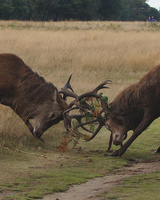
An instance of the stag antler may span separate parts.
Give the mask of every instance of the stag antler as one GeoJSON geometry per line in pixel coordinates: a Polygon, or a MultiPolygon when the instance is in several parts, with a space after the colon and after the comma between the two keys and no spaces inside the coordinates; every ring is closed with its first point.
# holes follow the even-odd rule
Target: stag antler
{"type": "MultiPolygon", "coordinates": [[[[96,136],[103,126],[105,126],[105,123],[107,116],[108,105],[104,99],[101,99],[101,103],[102,109],[100,113],[98,115],[96,119],[80,124],[79,124],[76,128],[82,127],[83,129],[85,125],[92,124],[98,122],[99,124],[96,130],[94,131],[92,136],[88,139],[85,141],[89,141],[91,140],[96,136]]],[[[108,147],[107,152],[111,152],[110,151],[112,144],[112,134],[110,134],[109,144],[108,147]]],[[[125,135],[124,139],[126,139],[127,135],[125,135]]]]}
{"type": "Polygon", "coordinates": [[[101,96],[96,93],[101,89],[108,88],[110,88],[104,85],[108,84],[112,82],[111,80],[106,80],[103,82],[94,89],[93,91],[85,93],[79,96],[77,100],[79,101],[85,97],[94,97],[101,98],[99,97],[101,96]]]}
{"type": "Polygon", "coordinates": [[[63,94],[63,99],[66,100],[66,97],[69,96],[75,98],[77,98],[79,96],[75,94],[73,89],[72,88],[70,84],[70,79],[71,81],[72,74],[70,75],[68,80],[63,88],[60,89],[62,90],[58,92],[63,94]],[[71,90],[68,90],[69,89],[71,90]]]}
{"type": "MultiPolygon", "coordinates": [[[[102,108],[102,110],[101,110],[96,118],[96,119],[90,121],[80,124],[75,128],[77,128],[90,124],[98,122],[99,124],[97,128],[93,134],[87,141],[89,141],[93,139],[105,124],[106,116],[104,111],[105,111],[103,107],[102,108]],[[104,116],[101,115],[104,114],[104,116]]],[[[104,99],[100,99],[101,103],[101,107],[102,105],[102,103],[103,105],[105,101],[104,100],[104,99]]],[[[94,111],[92,115],[94,117],[95,108],[94,107],[94,111]]]]}
{"type": "Polygon", "coordinates": [[[67,109],[64,113],[64,114],[74,109],[81,109],[79,110],[84,111],[84,109],[87,109],[92,111],[93,113],[94,111],[93,107],[88,104],[84,99],[84,101],[80,101],[83,99],[87,97],[92,97],[101,98],[101,96],[96,93],[101,89],[108,88],[110,88],[104,85],[111,83],[111,80],[106,80],[99,85],[93,90],[89,92],[83,94],[79,96],[73,92],[69,91],[67,86],[66,88],[66,84],[63,88],[62,87],[60,93],[62,93],[66,96],[65,97],[69,96],[75,98],[75,100],[70,103],[67,109]],[[75,104],[76,107],[72,108],[75,104]]]}
{"type": "Polygon", "coordinates": [[[93,134],[88,140],[89,141],[94,138],[101,129],[105,124],[105,118],[101,115],[104,114],[104,109],[102,106],[102,104],[104,104],[102,97],[98,94],[97,94],[99,90],[106,88],[110,88],[105,85],[111,83],[111,80],[106,80],[99,85],[93,90],[89,92],[87,92],[79,96],[73,92],[73,90],[70,85],[71,74],[66,84],[61,90],[60,92],[63,93],[65,98],[68,96],[75,98],[75,100],[70,103],[66,111],[63,114],[65,119],[66,117],[67,119],[65,125],[66,129],[68,130],[71,126],[71,121],[73,118],[77,120],[79,124],[79,125],[75,127],[76,129],[80,127],[89,132],[92,132],[85,128],[85,125],[96,123],[98,122],[99,124],[97,128],[93,134]],[[102,110],[101,111],[96,118],[95,115],[94,117],[95,108],[86,102],[88,97],[94,97],[100,99],[101,103],[102,110]],[[85,116],[86,110],[90,111],[90,116],[95,119],[89,121],[84,123],[82,123],[82,120],[85,116]],[[78,115],[69,115],[69,112],[76,109],[78,109],[84,114],[78,115]]]}

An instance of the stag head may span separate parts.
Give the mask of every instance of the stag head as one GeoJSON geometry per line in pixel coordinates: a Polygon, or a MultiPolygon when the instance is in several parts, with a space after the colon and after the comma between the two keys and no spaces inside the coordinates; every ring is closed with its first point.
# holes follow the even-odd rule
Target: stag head
{"type": "Polygon", "coordinates": [[[63,120],[62,113],[67,109],[68,105],[61,97],[57,89],[58,88],[52,88],[55,90],[49,94],[51,97],[44,103],[39,106],[36,107],[38,108],[34,111],[34,115],[35,125],[33,130],[33,134],[37,137],[40,138],[45,131],[49,128],[55,124],[59,123],[59,121],[63,120]]]}
{"type": "Polygon", "coordinates": [[[128,128],[124,125],[123,120],[124,117],[123,114],[119,114],[115,113],[113,107],[112,109],[112,104],[109,104],[109,105],[104,101],[102,100],[101,102],[103,109],[105,113],[106,118],[105,123],[106,128],[111,132],[111,136],[112,138],[113,144],[118,145],[122,145],[123,140],[125,140],[127,136],[128,128]]]}

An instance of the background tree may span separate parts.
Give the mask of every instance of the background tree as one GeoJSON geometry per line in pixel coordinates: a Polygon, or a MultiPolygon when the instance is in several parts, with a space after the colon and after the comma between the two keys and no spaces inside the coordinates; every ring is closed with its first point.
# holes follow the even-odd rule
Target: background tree
{"type": "Polygon", "coordinates": [[[159,15],[160,15],[157,9],[150,7],[146,2],[146,0],[136,0],[138,1],[132,0],[122,0],[123,9],[121,15],[121,20],[126,21],[145,21],[147,20],[149,16],[155,16],[157,20],[159,19],[159,15]]]}
{"type": "Polygon", "coordinates": [[[56,15],[56,9],[57,9],[59,4],[59,0],[35,0],[35,3],[32,5],[34,5],[35,19],[40,20],[56,20],[57,16],[56,15]]]}
{"type": "Polygon", "coordinates": [[[99,18],[99,13],[98,13],[100,5],[100,0],[71,0],[73,1],[60,0],[59,3],[58,7],[56,11],[58,18],[59,19],[67,19],[84,20],[94,20],[99,18]]]}
{"type": "Polygon", "coordinates": [[[103,20],[119,20],[121,16],[122,8],[123,10],[122,4],[122,0],[101,0],[101,6],[99,11],[103,20]]]}
{"type": "Polygon", "coordinates": [[[0,19],[8,19],[13,18],[11,16],[13,15],[13,11],[14,9],[12,3],[14,1],[10,0],[0,0],[0,19]]]}
{"type": "Polygon", "coordinates": [[[28,1],[26,0],[14,0],[12,1],[13,7],[13,19],[25,20],[28,19],[29,9],[28,5],[28,1]]]}
{"type": "Polygon", "coordinates": [[[10,19],[25,20],[37,20],[42,21],[55,20],[53,21],[60,20],[84,20],[82,21],[89,20],[112,20],[135,21],[146,21],[149,16],[154,16],[156,20],[160,20],[160,12],[156,9],[149,6],[146,2],[146,0],[104,0],[0,0],[0,19],[4,19],[6,20],[10,19]]]}

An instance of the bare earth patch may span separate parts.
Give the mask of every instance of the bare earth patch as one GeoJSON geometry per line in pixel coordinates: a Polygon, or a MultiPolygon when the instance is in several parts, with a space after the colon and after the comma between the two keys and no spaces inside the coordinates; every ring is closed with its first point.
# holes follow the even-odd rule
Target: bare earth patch
{"type": "Polygon", "coordinates": [[[88,182],[83,184],[71,186],[69,190],[65,192],[61,193],[56,193],[49,195],[44,196],[43,200],[67,200],[71,199],[80,200],[91,200],[89,199],[96,200],[101,200],[101,198],[96,196],[98,195],[106,192],[118,185],[118,181],[130,176],[135,175],[147,173],[151,173],[160,170],[160,155],[158,155],[158,158],[149,162],[141,161],[134,162],[134,163],[123,167],[118,173],[106,175],[105,177],[93,179],[88,181],[88,182]]]}
{"type": "MultiPolygon", "coordinates": [[[[142,174],[147,174],[155,172],[160,169],[160,154],[157,154],[157,158],[148,162],[144,160],[131,161],[131,162],[116,172],[111,174],[109,174],[103,177],[92,179],[85,183],[77,185],[71,186],[68,191],[60,193],[56,193],[49,195],[44,196],[43,200],[67,200],[71,199],[76,200],[102,200],[105,198],[103,197],[98,197],[98,195],[105,193],[106,193],[119,184],[121,183],[119,182],[125,178],[135,175],[142,174]]],[[[0,200],[6,196],[10,196],[16,194],[16,192],[8,191],[4,191],[0,192],[0,200]]]]}

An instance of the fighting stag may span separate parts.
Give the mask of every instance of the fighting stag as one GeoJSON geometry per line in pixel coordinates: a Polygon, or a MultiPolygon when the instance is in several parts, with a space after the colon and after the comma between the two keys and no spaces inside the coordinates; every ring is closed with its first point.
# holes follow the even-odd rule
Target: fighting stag
{"type": "MultiPolygon", "coordinates": [[[[105,111],[105,115],[107,116],[105,123],[106,127],[111,131],[112,136],[113,144],[117,145],[121,145],[129,130],[133,130],[133,134],[127,141],[124,145],[122,145],[120,149],[112,153],[111,156],[122,156],[135,139],[156,119],[160,116],[160,65],[158,65],[145,75],[139,82],[132,85],[125,89],[108,105],[103,101],[103,107],[105,111]]],[[[157,152],[160,152],[160,146],[157,150],[157,152]]]]}
{"type": "MultiPolygon", "coordinates": [[[[84,115],[75,115],[69,116],[67,112],[74,108],[71,107],[75,104],[78,109],[82,110],[87,108],[93,111],[91,106],[85,102],[78,104],[82,99],[86,97],[94,97],[99,98],[98,91],[103,88],[108,88],[104,85],[111,81],[106,81],[99,85],[94,91],[83,94],[79,96],[75,94],[70,84],[71,76],[69,78],[65,86],[61,89],[60,93],[53,84],[45,81],[45,79],[34,72],[17,56],[13,54],[0,54],[0,103],[11,108],[25,123],[34,137],[41,139],[42,134],[49,128],[55,124],[59,123],[62,120],[64,120],[64,125],[68,131],[71,126],[71,122],[72,118],[78,119],[76,120],[80,122],[84,115]],[[75,98],[75,99],[71,104],[67,105],[66,98],[69,96],[75,98]],[[29,122],[33,118],[34,123],[29,122]],[[63,97],[59,94],[63,92],[63,97]]],[[[101,119],[104,125],[104,120],[99,117],[98,121],[102,124],[101,119]]],[[[99,128],[97,131],[101,128],[101,124],[99,128]]]]}
{"type": "MultiPolygon", "coordinates": [[[[132,85],[125,89],[109,104],[104,101],[105,100],[95,93],[102,87],[103,89],[103,82],[97,89],[87,94],[90,96],[94,96],[100,99],[102,109],[96,118],[93,120],[83,123],[79,120],[80,124],[76,128],[82,127],[82,129],[85,125],[90,124],[97,122],[99,123],[98,127],[89,140],[93,139],[104,125],[111,133],[108,151],[110,149],[112,141],[116,145],[121,145],[120,149],[109,155],[114,156],[122,156],[135,139],[157,118],[160,116],[160,65],[159,65],[154,68],[142,78],[139,82],[132,85]],[[127,141],[123,146],[122,142],[126,139],[128,130],[133,130],[133,134],[127,141]]],[[[76,105],[75,107],[68,109],[65,113],[73,109],[80,109],[83,113],[84,106],[79,101],[85,96],[76,97],[76,100],[71,103],[69,107],[76,105]]],[[[91,115],[95,117],[94,114],[94,107],[89,105],[85,105],[86,108],[91,111],[91,115]]],[[[157,150],[157,152],[160,152],[160,146],[157,150]]]]}
{"type": "Polygon", "coordinates": [[[62,113],[67,109],[68,105],[64,99],[60,95],[56,87],[51,83],[46,82],[44,78],[39,76],[38,74],[33,72],[30,67],[29,67],[17,56],[13,54],[0,54],[0,103],[11,108],[25,123],[34,137],[40,138],[42,135],[48,128],[64,119],[62,113]],[[30,118],[34,120],[34,125],[30,122],[30,118]]]}

